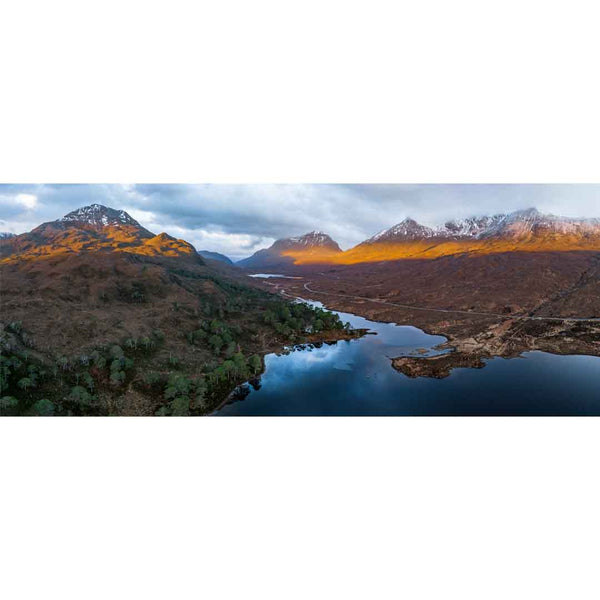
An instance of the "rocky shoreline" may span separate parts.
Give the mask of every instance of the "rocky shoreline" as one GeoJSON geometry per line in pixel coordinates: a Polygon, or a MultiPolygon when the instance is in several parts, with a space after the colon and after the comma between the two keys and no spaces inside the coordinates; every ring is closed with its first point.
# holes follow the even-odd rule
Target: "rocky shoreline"
{"type": "MultiPolygon", "coordinates": [[[[442,335],[448,339],[439,349],[452,349],[450,353],[434,356],[417,356],[392,358],[392,366],[409,377],[447,377],[454,368],[464,367],[481,368],[485,365],[484,359],[496,357],[514,358],[528,351],[540,351],[562,355],[583,355],[600,356],[600,322],[594,320],[584,321],[566,316],[563,321],[522,319],[523,312],[497,316],[454,314],[444,314],[391,306],[384,301],[373,301],[331,294],[326,292],[336,291],[336,282],[323,277],[318,280],[318,288],[326,294],[308,294],[312,298],[323,301],[328,309],[356,314],[375,321],[395,323],[399,325],[413,325],[432,335],[442,335]]],[[[308,293],[298,281],[283,286],[289,294],[308,293]]]]}

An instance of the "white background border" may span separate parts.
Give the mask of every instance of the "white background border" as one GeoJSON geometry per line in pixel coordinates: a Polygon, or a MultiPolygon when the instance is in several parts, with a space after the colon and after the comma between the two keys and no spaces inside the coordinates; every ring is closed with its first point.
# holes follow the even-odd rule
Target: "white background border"
{"type": "MultiPolygon", "coordinates": [[[[328,2],[132,2],[18,1],[0,7],[0,179],[5,182],[598,182],[598,44],[595,2],[328,2]]],[[[599,505],[597,465],[600,438],[596,419],[4,419],[0,420],[1,484],[0,595],[11,599],[230,598],[461,598],[598,598],[599,505]]]]}

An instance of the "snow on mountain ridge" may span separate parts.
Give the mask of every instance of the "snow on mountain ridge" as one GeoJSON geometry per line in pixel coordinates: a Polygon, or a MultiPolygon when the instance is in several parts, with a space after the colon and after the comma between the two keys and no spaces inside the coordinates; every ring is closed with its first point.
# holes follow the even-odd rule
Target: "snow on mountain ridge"
{"type": "Polygon", "coordinates": [[[368,244],[383,242],[393,242],[399,239],[413,240],[434,238],[447,239],[481,239],[499,236],[516,237],[526,236],[534,233],[549,232],[566,235],[600,235],[600,219],[596,218],[582,219],[556,216],[551,214],[545,214],[533,208],[490,216],[472,217],[448,221],[443,225],[435,227],[429,227],[421,225],[412,219],[408,218],[392,227],[381,231],[363,243],[368,244]]]}
{"type": "Polygon", "coordinates": [[[437,231],[429,227],[421,225],[412,219],[411,218],[407,218],[391,228],[383,230],[365,242],[366,243],[384,240],[390,238],[399,237],[403,237],[412,239],[433,237],[437,231]]]}
{"type": "Polygon", "coordinates": [[[530,235],[536,233],[549,232],[564,235],[581,235],[600,234],[600,218],[571,218],[542,213],[533,207],[523,210],[516,211],[507,215],[495,225],[483,233],[482,237],[506,236],[517,237],[530,235]]]}
{"type": "Polygon", "coordinates": [[[500,215],[477,217],[472,217],[452,220],[447,222],[442,226],[436,228],[437,235],[441,237],[466,237],[477,238],[484,232],[494,226],[503,219],[506,215],[498,214],[500,215]]]}
{"type": "Polygon", "coordinates": [[[313,231],[303,235],[282,239],[275,242],[282,244],[290,244],[308,247],[329,246],[337,246],[337,243],[327,234],[321,231],[313,231]]]}
{"type": "Polygon", "coordinates": [[[64,223],[80,222],[96,226],[121,225],[131,225],[139,227],[139,223],[132,218],[128,213],[123,210],[118,210],[98,204],[92,204],[72,211],[57,221],[64,223]]]}

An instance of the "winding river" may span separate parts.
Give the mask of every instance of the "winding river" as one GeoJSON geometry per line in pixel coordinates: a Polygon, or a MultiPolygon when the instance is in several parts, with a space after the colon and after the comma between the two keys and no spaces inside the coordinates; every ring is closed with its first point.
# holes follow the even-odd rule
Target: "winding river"
{"type": "Polygon", "coordinates": [[[219,415],[261,416],[414,415],[600,415],[600,358],[589,356],[562,356],[539,352],[528,352],[517,358],[495,358],[487,360],[484,369],[457,368],[445,379],[420,378],[411,379],[392,368],[390,359],[399,356],[426,356],[441,352],[437,346],[447,340],[441,336],[430,335],[414,327],[376,322],[352,314],[333,311],[356,328],[368,329],[371,333],[363,338],[326,345],[293,349],[287,354],[270,354],[265,357],[265,371],[261,378],[260,387],[245,386],[245,399],[230,402],[214,414],[219,415]]]}

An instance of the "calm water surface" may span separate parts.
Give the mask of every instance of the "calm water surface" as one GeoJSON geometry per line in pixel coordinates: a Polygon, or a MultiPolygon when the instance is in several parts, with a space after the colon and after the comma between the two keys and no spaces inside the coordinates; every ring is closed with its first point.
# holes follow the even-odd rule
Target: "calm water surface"
{"type": "Polygon", "coordinates": [[[600,415],[600,358],[588,356],[561,356],[540,352],[526,352],[521,357],[512,359],[494,358],[489,360],[483,369],[462,368],[453,370],[449,377],[441,380],[426,378],[411,379],[391,368],[390,358],[405,355],[414,355],[418,349],[426,349],[428,355],[439,353],[438,345],[447,340],[440,336],[429,335],[414,327],[374,322],[352,314],[338,312],[340,318],[358,328],[364,328],[376,333],[357,340],[343,341],[318,348],[294,350],[286,355],[268,354],[260,389],[249,388],[250,392],[244,399],[230,403],[215,414],[222,415],[505,415],[600,415]]]}

